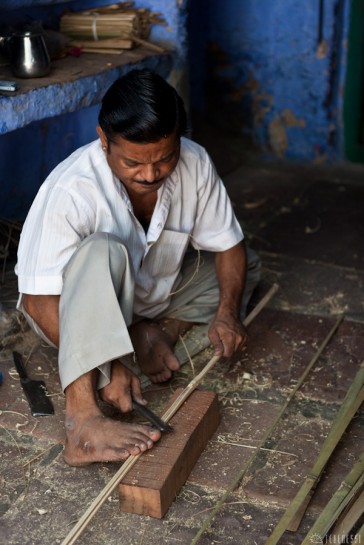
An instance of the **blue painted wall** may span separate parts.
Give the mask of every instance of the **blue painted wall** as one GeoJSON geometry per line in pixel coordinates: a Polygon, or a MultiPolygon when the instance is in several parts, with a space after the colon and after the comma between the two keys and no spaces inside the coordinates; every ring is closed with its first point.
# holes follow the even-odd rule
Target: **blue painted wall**
{"type": "Polygon", "coordinates": [[[347,55],[346,46],[349,22],[349,0],[323,0],[323,9],[320,26],[320,0],[273,0],[194,0],[191,5],[193,15],[190,19],[191,55],[190,67],[191,87],[196,91],[192,96],[192,106],[195,110],[224,116],[226,128],[230,127],[248,137],[253,145],[267,156],[299,160],[334,161],[343,160],[342,124],[343,110],[343,85],[347,55]]]}
{"type": "MultiPolygon", "coordinates": [[[[305,161],[340,161],[345,159],[343,151],[343,93],[347,54],[346,45],[349,24],[350,0],[225,0],[137,0],[135,4],[161,13],[167,23],[166,27],[154,26],[150,38],[176,50],[174,69],[170,75],[170,81],[187,97],[185,81],[187,45],[189,50],[190,97],[192,109],[207,115],[219,116],[226,128],[240,134],[266,157],[305,161]],[[320,1],[324,8],[320,32],[320,1]]],[[[35,123],[0,138],[0,216],[21,218],[25,216],[35,192],[49,171],[75,148],[93,139],[98,107],[94,107],[77,113],[35,123]]],[[[76,9],[108,4],[109,0],[81,0],[55,3],[51,0],[2,0],[0,4],[0,22],[16,22],[25,16],[55,22],[66,6],[76,9]]]]}

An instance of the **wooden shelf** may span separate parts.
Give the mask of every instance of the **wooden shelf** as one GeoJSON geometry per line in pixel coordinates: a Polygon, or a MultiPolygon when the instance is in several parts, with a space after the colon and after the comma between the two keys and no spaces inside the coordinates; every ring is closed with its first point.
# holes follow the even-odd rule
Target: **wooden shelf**
{"type": "Polygon", "coordinates": [[[141,47],[131,50],[126,50],[119,55],[84,53],[77,57],[68,56],[52,62],[50,75],[42,78],[26,79],[14,78],[8,66],[0,66],[0,79],[18,81],[20,86],[19,91],[0,96],[0,134],[4,134],[27,125],[32,122],[89,107],[99,103],[107,89],[112,83],[117,78],[133,68],[150,68],[164,77],[168,75],[172,67],[173,58],[170,53],[157,54],[145,48],[141,47]]]}

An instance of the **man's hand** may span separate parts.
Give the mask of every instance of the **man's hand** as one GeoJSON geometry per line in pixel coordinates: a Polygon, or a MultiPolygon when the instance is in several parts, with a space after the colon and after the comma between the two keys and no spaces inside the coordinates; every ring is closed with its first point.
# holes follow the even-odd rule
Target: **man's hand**
{"type": "Polygon", "coordinates": [[[227,315],[221,316],[217,315],[211,324],[209,330],[209,337],[214,349],[215,356],[231,357],[235,352],[241,351],[247,340],[247,334],[245,329],[241,322],[232,315],[227,315]]]}
{"type": "Polygon", "coordinates": [[[132,398],[143,405],[147,402],[143,399],[140,384],[138,377],[118,360],[114,360],[112,363],[111,372],[111,380],[109,384],[100,390],[100,396],[102,400],[116,407],[123,412],[128,412],[132,410],[132,398]]]}

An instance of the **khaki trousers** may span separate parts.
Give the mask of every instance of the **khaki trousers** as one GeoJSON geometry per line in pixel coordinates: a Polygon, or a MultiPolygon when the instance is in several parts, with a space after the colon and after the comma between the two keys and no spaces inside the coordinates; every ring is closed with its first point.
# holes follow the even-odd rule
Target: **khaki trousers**
{"type": "MultiPolygon", "coordinates": [[[[64,282],[60,302],[60,326],[59,371],[63,389],[82,375],[96,368],[100,371],[98,388],[102,388],[110,382],[110,361],[134,352],[127,328],[140,317],[133,316],[134,280],[126,248],[116,236],[105,233],[95,233],[83,241],[68,263],[63,275],[64,282]]],[[[214,263],[214,254],[207,252],[200,252],[197,269],[197,251],[187,252],[181,271],[182,280],[178,289],[172,296],[168,308],[154,319],[167,317],[192,322],[206,324],[210,322],[214,316],[219,300],[219,292],[214,263]]],[[[242,305],[242,319],[251,295],[260,278],[260,261],[256,253],[248,249],[248,273],[242,305]]],[[[32,327],[48,344],[52,344],[25,311],[21,309],[32,327]]]]}

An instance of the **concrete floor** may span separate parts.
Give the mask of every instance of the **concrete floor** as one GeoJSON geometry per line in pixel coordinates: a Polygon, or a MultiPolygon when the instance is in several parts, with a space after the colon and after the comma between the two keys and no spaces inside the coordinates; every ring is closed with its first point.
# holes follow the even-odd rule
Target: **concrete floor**
{"type": "MultiPolygon", "coordinates": [[[[241,163],[235,156],[232,166],[223,172],[226,185],[249,242],[260,253],[263,264],[263,278],[254,297],[255,302],[276,282],[280,287],[279,292],[249,328],[249,344],[242,357],[218,364],[206,377],[201,387],[219,393],[221,423],[163,520],[120,512],[117,491],[111,495],[76,543],[87,545],[186,545],[190,544],[263,545],[313,464],[342,400],[363,360],[364,342],[364,255],[363,250],[364,166],[330,167],[309,165],[241,163]],[[251,464],[247,464],[299,378],[341,313],[345,315],[343,322],[284,414],[280,423],[251,464]],[[240,473],[242,477],[199,538],[198,531],[240,473]]],[[[0,290],[2,347],[0,365],[4,378],[0,391],[1,483],[1,542],[8,545],[45,545],[60,543],[119,467],[115,464],[97,464],[81,469],[67,467],[62,458],[64,399],[58,380],[56,352],[38,341],[12,309],[16,288],[13,274],[10,269],[0,290]],[[45,380],[56,409],[55,416],[35,419],[31,416],[12,363],[13,348],[25,355],[31,377],[45,380]]],[[[333,454],[300,527],[296,533],[286,532],[279,543],[285,545],[299,545],[318,515],[364,448],[364,412],[361,408],[333,454]]],[[[186,384],[192,376],[191,366],[185,365],[170,383],[147,389],[150,406],[158,412],[177,386],[186,384]]],[[[211,358],[211,349],[207,348],[193,359],[197,370],[211,358]]],[[[222,155],[214,156],[217,166],[227,166],[222,155]]]]}

